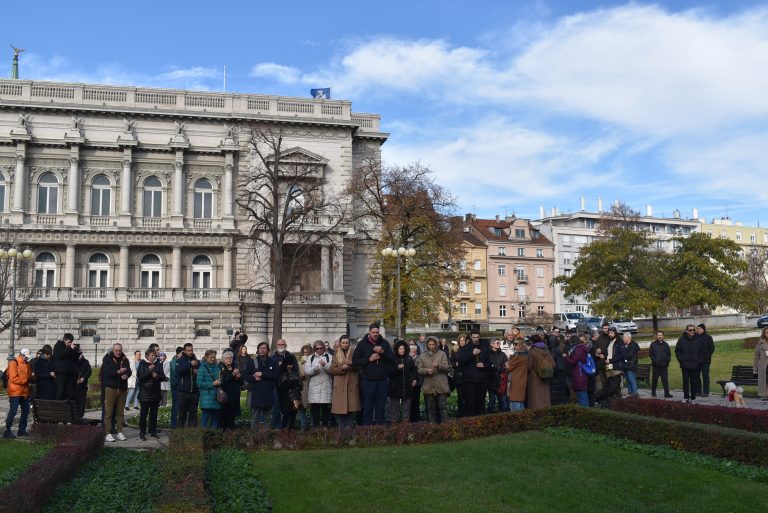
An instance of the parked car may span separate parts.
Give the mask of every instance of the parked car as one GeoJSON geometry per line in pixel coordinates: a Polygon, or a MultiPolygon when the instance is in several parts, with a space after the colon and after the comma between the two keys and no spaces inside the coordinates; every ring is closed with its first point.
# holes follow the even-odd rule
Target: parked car
{"type": "Polygon", "coordinates": [[[768,315],[764,315],[757,319],[757,326],[758,328],[762,328],[768,326],[768,315]]]}
{"type": "Polygon", "coordinates": [[[576,323],[576,328],[577,332],[582,333],[589,333],[595,329],[599,330],[601,326],[603,321],[603,317],[585,317],[580,319],[576,323]]]}
{"type": "Polygon", "coordinates": [[[608,321],[610,327],[614,327],[618,334],[622,334],[626,332],[636,334],[638,330],[635,322],[630,319],[615,319],[611,321],[608,321]]]}
{"type": "Polygon", "coordinates": [[[555,313],[553,326],[558,328],[563,331],[572,330],[576,329],[576,325],[577,321],[585,317],[583,313],[579,312],[571,312],[567,313],[555,313]]]}

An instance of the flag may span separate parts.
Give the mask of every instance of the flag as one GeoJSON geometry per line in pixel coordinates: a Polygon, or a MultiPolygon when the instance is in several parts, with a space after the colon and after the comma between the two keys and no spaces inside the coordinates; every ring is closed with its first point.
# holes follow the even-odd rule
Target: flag
{"type": "Polygon", "coordinates": [[[316,99],[331,99],[331,91],[330,87],[326,88],[319,88],[311,89],[310,92],[311,96],[316,99]]]}

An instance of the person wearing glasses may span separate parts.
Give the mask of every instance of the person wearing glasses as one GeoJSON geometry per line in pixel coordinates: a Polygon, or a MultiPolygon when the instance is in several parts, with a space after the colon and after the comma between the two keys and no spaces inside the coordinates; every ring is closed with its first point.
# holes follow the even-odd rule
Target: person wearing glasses
{"type": "Polygon", "coordinates": [[[260,342],[257,347],[257,353],[256,357],[247,362],[243,376],[250,394],[249,404],[251,413],[250,426],[252,430],[257,431],[262,429],[269,430],[271,413],[274,403],[274,392],[279,376],[279,370],[269,355],[269,344],[265,342],[260,342]]]}
{"type": "Polygon", "coordinates": [[[311,405],[312,426],[315,428],[319,427],[321,423],[323,427],[330,427],[330,415],[332,399],[332,390],[331,357],[326,351],[326,347],[322,340],[318,340],[313,343],[314,354],[309,358],[305,364],[305,373],[308,378],[308,399],[311,405]]]}
{"type": "Polygon", "coordinates": [[[345,334],[339,338],[339,347],[334,355],[330,371],[333,376],[332,412],[336,417],[338,426],[340,430],[352,428],[356,412],[360,411],[360,401],[358,371],[352,363],[353,350],[351,349],[349,336],[345,334]]]}
{"type": "Polygon", "coordinates": [[[701,389],[701,380],[700,378],[701,366],[706,357],[705,348],[700,338],[696,336],[694,325],[689,324],[682,335],[678,340],[675,349],[675,355],[680,365],[683,379],[683,386],[684,402],[688,402],[693,403],[701,389]]]}
{"type": "Polygon", "coordinates": [[[380,336],[378,323],[372,323],[369,327],[369,332],[358,342],[353,353],[352,363],[359,369],[363,404],[363,425],[382,424],[386,423],[385,407],[387,398],[390,371],[395,363],[394,355],[388,341],[380,336]]]}
{"type": "Polygon", "coordinates": [[[487,386],[488,372],[491,366],[488,345],[481,342],[479,332],[473,331],[470,335],[470,341],[461,350],[459,354],[459,363],[462,369],[465,392],[465,412],[467,416],[476,416],[485,414],[485,399],[487,386]]]}

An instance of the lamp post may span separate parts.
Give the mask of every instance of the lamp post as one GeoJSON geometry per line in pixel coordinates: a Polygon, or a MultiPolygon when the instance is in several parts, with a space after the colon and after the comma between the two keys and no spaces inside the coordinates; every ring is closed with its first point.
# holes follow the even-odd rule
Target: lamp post
{"type": "Polygon", "coordinates": [[[9,361],[15,359],[16,300],[17,272],[19,263],[25,259],[29,260],[34,256],[30,249],[20,250],[14,247],[7,249],[0,249],[0,261],[9,266],[11,283],[11,307],[10,330],[10,341],[8,357],[9,361]]]}
{"type": "Polygon", "coordinates": [[[402,320],[401,297],[401,285],[400,281],[401,267],[401,258],[416,256],[416,250],[413,248],[398,247],[400,248],[385,247],[381,252],[384,257],[396,257],[396,280],[397,302],[397,335],[399,339],[402,339],[402,320]]]}

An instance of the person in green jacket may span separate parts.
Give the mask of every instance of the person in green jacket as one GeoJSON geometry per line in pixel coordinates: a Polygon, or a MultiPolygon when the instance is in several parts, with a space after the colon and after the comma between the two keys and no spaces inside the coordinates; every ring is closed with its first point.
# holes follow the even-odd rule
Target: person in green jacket
{"type": "Polygon", "coordinates": [[[217,351],[208,348],[205,352],[204,358],[197,375],[197,383],[200,393],[200,406],[202,410],[202,417],[201,422],[203,428],[218,428],[218,415],[221,405],[217,400],[217,387],[221,385],[220,369],[216,360],[217,351]]]}

